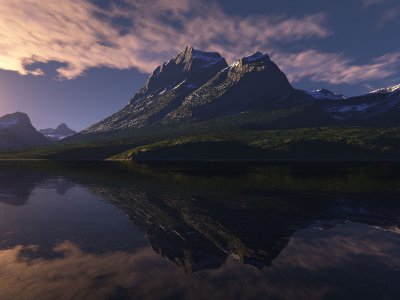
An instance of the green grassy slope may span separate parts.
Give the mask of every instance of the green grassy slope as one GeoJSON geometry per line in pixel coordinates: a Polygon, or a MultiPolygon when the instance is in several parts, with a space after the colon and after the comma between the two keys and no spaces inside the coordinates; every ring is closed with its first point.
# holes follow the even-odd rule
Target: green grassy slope
{"type": "Polygon", "coordinates": [[[311,160],[400,160],[400,128],[379,129],[375,128],[352,128],[324,127],[322,128],[311,128],[253,131],[234,131],[222,133],[190,135],[167,139],[140,146],[111,157],[116,160],[134,160],[138,162],[157,161],[226,160],[272,160],[276,159],[311,160]]]}

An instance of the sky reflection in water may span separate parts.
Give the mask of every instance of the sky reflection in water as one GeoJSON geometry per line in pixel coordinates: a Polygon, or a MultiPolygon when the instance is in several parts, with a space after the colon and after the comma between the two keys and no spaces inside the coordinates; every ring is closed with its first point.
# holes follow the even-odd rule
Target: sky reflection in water
{"type": "Polygon", "coordinates": [[[244,299],[255,298],[300,299],[375,298],[394,299],[400,294],[397,285],[400,278],[399,204],[397,200],[400,177],[395,165],[323,166],[307,171],[300,165],[277,165],[257,167],[237,167],[230,170],[193,166],[189,168],[99,164],[68,165],[37,163],[16,165],[0,163],[0,299],[194,299],[244,299]],[[362,193],[363,185],[369,193],[362,193]]]}

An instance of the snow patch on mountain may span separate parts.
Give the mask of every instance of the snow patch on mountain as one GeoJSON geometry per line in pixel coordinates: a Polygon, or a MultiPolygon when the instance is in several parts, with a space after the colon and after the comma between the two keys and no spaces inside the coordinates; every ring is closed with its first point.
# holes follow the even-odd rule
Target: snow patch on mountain
{"type": "Polygon", "coordinates": [[[267,54],[266,54],[258,51],[242,59],[244,63],[252,63],[258,61],[267,57],[267,54]]]}
{"type": "Polygon", "coordinates": [[[337,106],[326,108],[326,111],[329,112],[339,113],[348,112],[361,112],[377,104],[378,103],[369,103],[371,104],[364,103],[360,103],[362,104],[352,105],[347,105],[337,106]]]}
{"type": "Polygon", "coordinates": [[[344,100],[348,98],[342,94],[336,94],[326,89],[317,89],[319,90],[315,90],[307,92],[307,94],[313,97],[314,99],[319,100],[344,100]]]}
{"type": "Polygon", "coordinates": [[[18,124],[19,120],[18,118],[12,117],[14,118],[10,118],[5,120],[0,121],[0,129],[10,128],[8,127],[18,124]]]}
{"type": "Polygon", "coordinates": [[[246,65],[262,61],[266,59],[270,60],[268,54],[257,51],[257,52],[254,53],[248,56],[246,56],[240,59],[233,63],[230,67],[236,67],[240,65],[246,65]]]}
{"type": "Polygon", "coordinates": [[[370,92],[370,94],[385,93],[391,93],[400,91],[400,84],[396,85],[391,87],[379,89],[374,91],[370,92]]]}
{"type": "Polygon", "coordinates": [[[61,140],[65,138],[73,135],[77,133],[76,132],[68,127],[66,124],[62,123],[55,129],[49,128],[40,130],[40,134],[41,133],[48,138],[52,140],[61,140]]]}
{"type": "Polygon", "coordinates": [[[210,52],[204,52],[199,50],[193,49],[192,50],[192,55],[193,59],[200,59],[204,61],[213,62],[217,62],[223,59],[218,53],[210,52]]]}

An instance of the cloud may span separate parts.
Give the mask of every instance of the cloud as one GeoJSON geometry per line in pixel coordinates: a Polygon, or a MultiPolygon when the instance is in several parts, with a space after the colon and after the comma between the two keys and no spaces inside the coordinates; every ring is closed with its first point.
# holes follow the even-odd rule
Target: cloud
{"type": "Polygon", "coordinates": [[[367,82],[371,80],[375,80],[384,79],[397,74],[400,67],[400,52],[389,53],[373,59],[369,62],[365,64],[354,64],[352,59],[342,54],[334,53],[325,53],[314,50],[308,50],[298,53],[286,54],[278,52],[272,54],[272,57],[287,75],[291,82],[296,82],[304,79],[308,79],[315,82],[327,82],[333,84],[341,84],[345,83],[354,84],[367,82]]]}
{"type": "MultiPolygon", "coordinates": [[[[125,1],[123,6],[114,1],[106,8],[102,8],[87,0],[82,1],[66,0],[61,2],[50,0],[0,0],[0,69],[15,71],[21,74],[44,75],[43,70],[37,64],[55,61],[61,63],[56,71],[61,79],[72,79],[84,74],[89,68],[104,67],[119,69],[128,69],[135,68],[144,73],[151,73],[155,67],[176,54],[189,44],[201,49],[220,52],[231,62],[256,50],[268,49],[280,67],[285,71],[293,83],[303,79],[334,84],[345,83],[363,83],[367,81],[386,78],[396,73],[399,66],[399,53],[390,53],[362,65],[353,64],[352,59],[342,54],[334,53],[324,53],[313,49],[295,53],[286,53],[281,51],[282,45],[298,42],[313,38],[325,38],[333,34],[326,26],[326,15],[319,13],[298,18],[279,16],[253,15],[246,16],[228,15],[214,1],[175,0],[133,1],[125,1]]],[[[365,5],[377,4],[381,0],[364,0],[365,5]]],[[[386,22],[394,17],[393,13],[381,18],[386,22]]]]}
{"type": "Polygon", "coordinates": [[[136,68],[143,72],[149,73],[159,64],[182,49],[188,43],[207,50],[221,51],[230,61],[254,49],[271,47],[276,42],[296,41],[311,38],[324,38],[332,33],[324,27],[325,17],[321,14],[308,15],[302,18],[290,18],[256,15],[243,17],[227,15],[216,3],[190,0],[162,0],[148,1],[140,0],[127,2],[123,7],[113,4],[107,9],[103,9],[86,0],[82,1],[66,0],[62,1],[44,0],[0,0],[0,69],[16,71],[22,74],[42,75],[43,71],[39,69],[30,70],[29,64],[57,61],[64,65],[56,70],[61,78],[72,79],[83,74],[86,70],[96,67],[108,67],[118,69],[136,68]],[[130,20],[132,26],[124,26],[117,20],[130,20]]]}
{"type": "Polygon", "coordinates": [[[395,233],[385,232],[367,225],[352,223],[346,223],[324,231],[310,228],[299,231],[291,238],[287,246],[273,262],[271,266],[260,271],[249,265],[244,265],[231,257],[218,269],[203,270],[186,277],[184,273],[171,263],[156,255],[150,247],[136,249],[132,251],[104,251],[100,253],[85,252],[80,246],[69,241],[65,241],[57,245],[52,249],[41,248],[37,245],[23,246],[0,250],[0,299],[107,299],[128,296],[135,299],[150,299],[173,298],[177,295],[184,299],[202,298],[207,299],[251,299],[255,298],[274,299],[314,299],[341,298],[337,295],[348,295],[349,291],[361,291],[370,284],[380,287],[386,285],[372,276],[364,276],[364,270],[376,269],[383,275],[391,274],[400,267],[400,259],[398,255],[399,240],[395,233]],[[53,254],[51,258],[42,257],[41,253],[53,254]],[[336,288],[340,276],[341,289],[336,288]],[[336,274],[339,276],[324,276],[324,274],[336,274]],[[364,268],[359,269],[360,263],[364,264],[364,268]]]}
{"type": "Polygon", "coordinates": [[[384,10],[380,16],[378,23],[378,29],[382,29],[386,23],[390,22],[399,17],[400,17],[400,4],[399,4],[384,10]]]}
{"type": "Polygon", "coordinates": [[[385,0],[359,0],[361,1],[363,6],[366,8],[367,8],[374,5],[381,4],[387,1],[385,0]]]}

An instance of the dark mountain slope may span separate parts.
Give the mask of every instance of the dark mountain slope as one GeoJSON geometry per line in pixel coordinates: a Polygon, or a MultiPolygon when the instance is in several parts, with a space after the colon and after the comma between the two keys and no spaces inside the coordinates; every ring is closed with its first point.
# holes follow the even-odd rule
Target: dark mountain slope
{"type": "Polygon", "coordinates": [[[48,143],[47,139],[33,127],[29,118],[27,114],[18,112],[16,113],[10,114],[0,117],[0,148],[6,149],[20,148],[30,146],[43,145],[48,143]]]}
{"type": "Polygon", "coordinates": [[[293,98],[295,91],[285,76],[281,71],[270,59],[268,55],[258,52],[246,57],[242,58],[227,68],[218,73],[215,77],[185,99],[182,106],[170,113],[167,117],[168,121],[184,120],[186,119],[199,120],[210,119],[217,116],[234,114],[246,111],[257,110],[255,111],[278,109],[284,105],[288,105],[293,98]]]}

